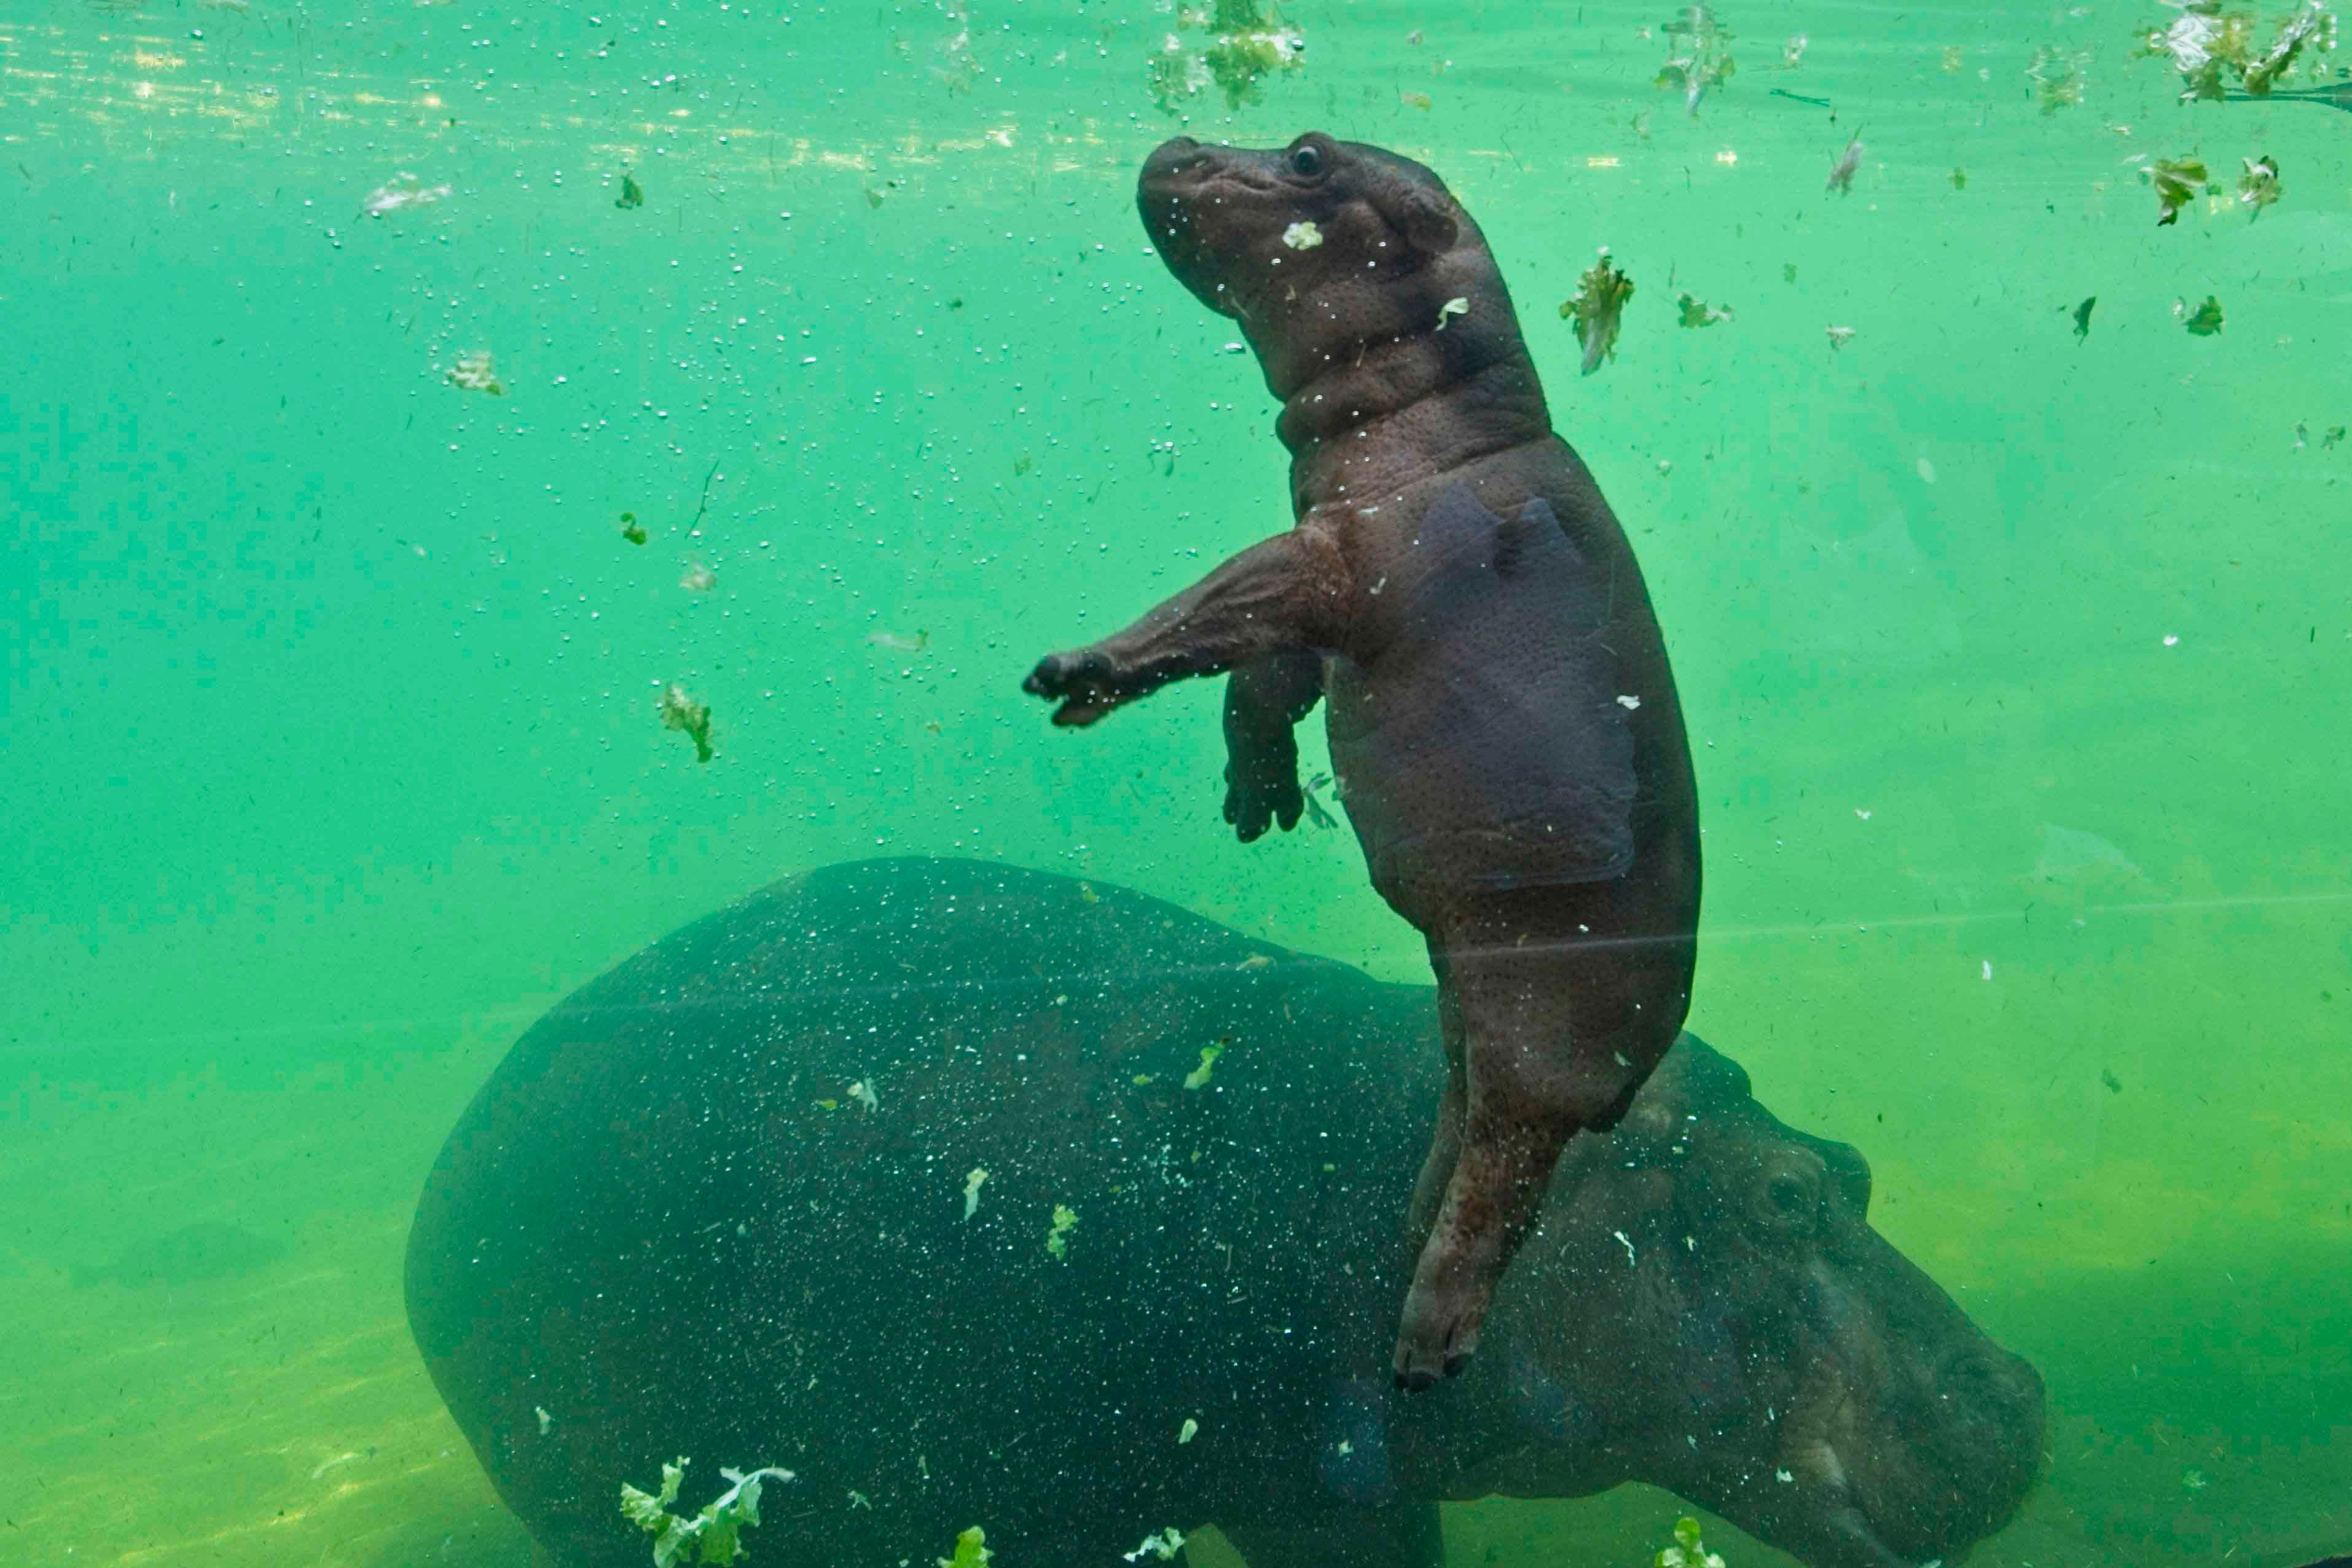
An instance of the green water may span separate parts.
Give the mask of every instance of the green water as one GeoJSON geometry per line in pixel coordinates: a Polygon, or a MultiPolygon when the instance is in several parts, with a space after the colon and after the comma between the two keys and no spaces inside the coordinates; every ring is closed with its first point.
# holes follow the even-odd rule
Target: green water
{"type": "MultiPolygon", "coordinates": [[[[1373,897],[1344,829],[1239,847],[1222,826],[1214,689],[1173,689],[1082,736],[1053,732],[1017,681],[1035,655],[1103,633],[1288,517],[1257,370],[1150,256],[1131,207],[1136,164],[1171,132],[1273,145],[1310,126],[1394,147],[1437,168],[1483,224],[1517,297],[1555,410],[1633,534],[1672,646],[1703,789],[1709,886],[1694,1026],[1743,1062],[1782,1119],[1862,1147],[1878,1171],[1876,1224],[2051,1384],[2047,1477],[1982,1564],[2289,1563],[2352,1546],[2352,844],[2342,829],[2352,649],[2352,116],[2315,103],[2179,103],[2170,64],[2131,55],[2156,5],[1998,9],[1726,1],[1738,72],[1689,115],[1658,88],[1665,4],[1291,5],[1307,62],[1233,113],[1212,92],[1181,126],[1154,104],[1144,69],[1173,19],[1146,0],[975,0],[969,24],[931,5],[188,5],[16,0],[0,16],[0,497],[11,520],[0,596],[0,1450],[8,1453],[0,1562],[352,1565],[525,1562],[529,1549],[435,1398],[405,1333],[398,1265],[419,1182],[458,1110],[517,1032],[562,993],[677,925],[788,870],[877,852],[981,855],[1133,885],[1269,939],[1419,980],[1422,943],[1373,897]],[[1617,358],[1588,380],[1558,306],[1603,244],[1639,286],[1617,358]],[[2216,182],[2168,227],[2133,159],[2197,154],[2216,182]],[[2082,101],[2042,113],[2028,72],[2043,48],[2082,62],[2082,101]],[[711,709],[711,763],[656,711],[671,681],[711,709]],[[2271,156],[2284,195],[2257,216],[2235,199],[2242,159],[2271,156]],[[446,197],[370,218],[361,205],[404,170],[446,197]],[[488,349],[502,395],[450,384],[459,355],[488,349]],[[1866,144],[1849,195],[1822,184],[1854,133],[1866,144]],[[1678,329],[1684,289],[1735,317],[1678,329]],[[2208,295],[2226,312],[2217,336],[2183,330],[2208,295]]],[[[1599,1500],[1450,1509],[1455,1563],[1635,1564],[1665,1542],[1674,1500],[1633,1489],[1599,1500]]],[[[1725,1529],[1709,1536],[1738,1567],[1784,1560],[1725,1529]]]]}

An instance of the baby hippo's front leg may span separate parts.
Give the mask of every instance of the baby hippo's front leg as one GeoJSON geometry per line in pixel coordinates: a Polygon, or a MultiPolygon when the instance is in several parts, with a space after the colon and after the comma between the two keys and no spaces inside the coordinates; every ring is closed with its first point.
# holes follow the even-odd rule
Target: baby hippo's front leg
{"type": "Polygon", "coordinates": [[[1045,657],[1023,683],[1026,692],[1060,701],[1053,719],[1057,725],[1084,726],[1175,679],[1221,671],[1282,649],[1330,646],[1346,574],[1336,547],[1316,533],[1297,530],[1262,542],[1223,563],[1199,583],[1163,603],[1121,631],[1085,647],[1045,657]]]}

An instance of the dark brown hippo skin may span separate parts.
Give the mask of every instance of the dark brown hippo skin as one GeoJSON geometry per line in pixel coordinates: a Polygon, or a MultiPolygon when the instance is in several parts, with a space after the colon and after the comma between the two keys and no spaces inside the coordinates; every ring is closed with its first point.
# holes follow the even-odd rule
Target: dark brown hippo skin
{"type": "Polygon", "coordinates": [[[408,1316],[436,1385],[501,1495],[562,1568],[643,1568],[648,1547],[617,1510],[620,1484],[653,1485],[666,1458],[692,1456],[684,1510],[717,1494],[719,1467],[786,1466],[748,1541],[759,1563],[866,1568],[931,1563],[977,1522],[1002,1563],[1025,1568],[1111,1568],[1149,1532],[1219,1523],[1257,1568],[1437,1568],[1437,1501],[1497,1493],[1570,1498],[1636,1479],[1666,1486],[1815,1564],[1871,1568],[1956,1557],[2010,1517],[2036,1473],[2043,1427],[2041,1382],[1869,1227],[1867,1168],[1853,1149],[1794,1132],[1755,1103],[1738,1066],[1685,1036],[1612,1132],[1572,1144],[1489,1321],[1489,1349],[1441,1401],[1396,1392],[1367,1315],[1402,1285],[1413,1251],[1396,1226],[1441,1076],[1435,993],[1267,945],[1129,889],[977,862],[907,858],[836,866],[783,880],[655,944],[551,1010],[515,1046],[454,1130],[425,1189],[407,1253],[408,1316]],[[1045,1246],[1056,1204],[1077,1215],[1059,1260],[1045,1246]],[[1214,1041],[1228,1043],[1204,1088],[1182,1086],[1214,1041]],[[990,1173],[968,1221],[964,1183],[976,1166],[990,1173]]]}
{"type": "Polygon", "coordinates": [[[1409,1227],[1424,1242],[1403,1308],[1392,1371],[1410,1388],[1459,1371],[1477,1344],[1492,1291],[1540,1209],[1547,1180],[1572,1133],[1612,1127],[1675,1038],[1688,1006],[1701,885],[1695,786],[1675,684],[1639,569],[1615,517],[1576,453],[1555,433],[1504,281],[1476,225],[1429,169],[1380,149],[1310,133],[1274,152],[1166,142],[1144,164],[1138,202],[1169,269],[1208,306],[1238,321],[1283,408],[1276,431],[1290,453],[1295,528],[1252,546],[1118,634],[1037,663],[1024,688],[1059,701],[1055,722],[1083,726],[1180,677],[1226,671],[1227,816],[1245,841],[1301,812],[1293,725],[1324,698],[1337,785],[1379,893],[1424,936],[1444,1003],[1444,1107],[1410,1206],[1409,1227]],[[1319,245],[1289,244],[1301,222],[1316,226],[1319,245]]]}

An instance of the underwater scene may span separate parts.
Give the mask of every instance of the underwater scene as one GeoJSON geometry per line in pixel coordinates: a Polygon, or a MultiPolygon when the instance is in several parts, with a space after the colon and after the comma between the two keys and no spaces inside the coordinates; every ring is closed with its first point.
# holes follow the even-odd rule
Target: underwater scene
{"type": "Polygon", "coordinates": [[[2134,0],[1983,7],[1785,0],[16,0],[0,13],[0,1563],[380,1568],[696,1563],[1307,1568],[2303,1566],[2352,1546],[2352,839],[2343,828],[2352,649],[2352,37],[2326,0],[2134,0]],[[1558,810],[1538,875],[1509,824],[1558,810]]]}

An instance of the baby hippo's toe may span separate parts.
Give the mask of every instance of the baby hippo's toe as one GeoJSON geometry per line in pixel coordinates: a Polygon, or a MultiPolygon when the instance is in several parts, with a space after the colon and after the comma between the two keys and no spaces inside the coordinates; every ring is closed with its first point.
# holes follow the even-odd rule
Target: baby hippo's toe
{"type": "Polygon", "coordinates": [[[1097,651],[1087,649],[1073,653],[1052,654],[1041,658],[1023,682],[1023,689],[1030,694],[1061,701],[1052,719],[1056,725],[1087,725],[1118,705],[1121,700],[1110,659],[1097,651]]]}

